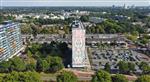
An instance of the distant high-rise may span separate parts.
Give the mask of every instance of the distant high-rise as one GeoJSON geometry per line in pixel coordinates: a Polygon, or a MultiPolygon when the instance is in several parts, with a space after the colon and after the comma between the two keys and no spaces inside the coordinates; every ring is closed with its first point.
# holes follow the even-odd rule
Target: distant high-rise
{"type": "Polygon", "coordinates": [[[20,30],[19,23],[14,23],[10,21],[8,21],[4,22],[1,26],[0,24],[0,61],[6,60],[10,58],[19,53],[23,46],[22,45],[21,34],[20,30]]]}
{"type": "Polygon", "coordinates": [[[0,0],[0,8],[2,11],[3,8],[2,1],[0,0]]]}
{"type": "Polygon", "coordinates": [[[85,30],[83,24],[79,21],[74,21],[72,25],[72,67],[87,67],[87,64],[89,64],[88,57],[86,52],[85,43],[85,30]]]}
{"type": "Polygon", "coordinates": [[[128,7],[125,3],[123,6],[124,9],[127,9],[128,7]]]}

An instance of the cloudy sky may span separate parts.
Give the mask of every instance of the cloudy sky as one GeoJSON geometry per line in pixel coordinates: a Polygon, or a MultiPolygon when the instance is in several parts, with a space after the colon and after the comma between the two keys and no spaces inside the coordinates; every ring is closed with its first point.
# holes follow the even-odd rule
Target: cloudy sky
{"type": "Polygon", "coordinates": [[[120,6],[125,4],[128,5],[133,5],[133,4],[137,6],[146,6],[150,5],[150,0],[0,0],[0,4],[1,2],[0,6],[109,6],[116,5],[120,6]]]}

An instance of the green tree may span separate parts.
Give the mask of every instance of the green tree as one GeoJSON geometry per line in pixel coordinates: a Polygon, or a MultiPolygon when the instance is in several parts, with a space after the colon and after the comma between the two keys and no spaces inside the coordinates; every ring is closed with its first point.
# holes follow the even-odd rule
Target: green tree
{"type": "Polygon", "coordinates": [[[5,75],[2,79],[3,81],[1,82],[42,82],[40,79],[40,75],[38,73],[34,72],[12,72],[10,73],[5,75]]]}
{"type": "Polygon", "coordinates": [[[31,30],[30,24],[21,24],[21,33],[26,34],[31,34],[32,32],[32,28],[31,30]]]}
{"type": "Polygon", "coordinates": [[[30,48],[28,49],[30,50],[32,54],[34,54],[40,50],[41,49],[41,45],[37,43],[32,43],[30,48]]]}
{"type": "Polygon", "coordinates": [[[4,74],[0,74],[0,82],[4,82],[3,81],[4,74]]]}
{"type": "Polygon", "coordinates": [[[134,36],[138,36],[139,35],[138,31],[133,31],[131,34],[134,36]]]}
{"type": "Polygon", "coordinates": [[[128,67],[130,72],[136,71],[135,70],[135,64],[131,62],[128,62],[128,67]]]}
{"type": "Polygon", "coordinates": [[[141,62],[139,66],[139,68],[143,71],[144,75],[145,73],[149,73],[150,72],[150,68],[149,64],[145,62],[141,62]]]}
{"type": "Polygon", "coordinates": [[[80,20],[83,22],[88,22],[89,20],[89,16],[84,16],[86,15],[82,16],[81,15],[80,20]]]}
{"type": "Polygon", "coordinates": [[[128,82],[127,78],[123,75],[119,74],[115,74],[117,75],[113,75],[112,78],[112,82],[128,82]]]}
{"type": "Polygon", "coordinates": [[[98,26],[99,32],[100,33],[105,33],[105,31],[103,27],[102,26],[98,26]]]}
{"type": "Polygon", "coordinates": [[[49,32],[47,28],[44,28],[39,32],[43,34],[48,34],[49,32]]]}
{"type": "Polygon", "coordinates": [[[1,14],[0,17],[0,25],[4,20],[4,18],[1,14]]]}
{"type": "Polygon", "coordinates": [[[46,60],[38,59],[36,65],[36,69],[38,72],[42,72],[47,71],[47,70],[49,66],[48,62],[46,60]]]}
{"type": "Polygon", "coordinates": [[[137,40],[137,36],[129,35],[126,37],[130,40],[135,41],[137,40]]]}
{"type": "Polygon", "coordinates": [[[111,29],[110,32],[111,33],[113,34],[117,32],[116,31],[115,29],[111,29]]]}
{"type": "Polygon", "coordinates": [[[98,70],[94,76],[92,78],[92,82],[111,82],[111,75],[107,72],[102,70],[98,70]]]}
{"type": "Polygon", "coordinates": [[[56,72],[60,70],[64,67],[62,61],[63,60],[59,57],[53,57],[51,60],[49,70],[49,72],[56,72]]]}
{"type": "Polygon", "coordinates": [[[11,62],[9,61],[4,61],[0,62],[0,72],[2,73],[4,73],[7,72],[5,73],[10,72],[10,70],[11,62]]]}
{"type": "Polygon", "coordinates": [[[27,50],[27,53],[28,57],[31,57],[32,55],[31,51],[29,50],[27,50]]]}
{"type": "Polygon", "coordinates": [[[127,73],[129,70],[128,63],[124,62],[125,61],[120,61],[118,64],[119,69],[120,73],[127,73]]]}
{"type": "Polygon", "coordinates": [[[139,41],[141,42],[139,43],[146,44],[149,42],[149,39],[143,38],[139,41]]]}
{"type": "Polygon", "coordinates": [[[32,35],[33,35],[35,39],[36,37],[39,32],[39,30],[38,30],[36,25],[32,24],[31,27],[32,31],[32,35]]]}
{"type": "Polygon", "coordinates": [[[150,75],[143,75],[139,77],[135,82],[150,82],[150,75]]]}
{"type": "Polygon", "coordinates": [[[35,71],[36,67],[37,66],[33,63],[28,64],[26,66],[26,70],[29,71],[35,71]]]}
{"type": "Polygon", "coordinates": [[[26,69],[26,65],[24,61],[20,58],[19,57],[15,57],[10,60],[12,62],[10,68],[11,70],[20,71],[24,71],[26,69]]]}
{"type": "Polygon", "coordinates": [[[69,34],[69,27],[68,26],[64,26],[63,31],[64,29],[65,34],[69,34]]]}
{"type": "Polygon", "coordinates": [[[62,71],[57,77],[57,82],[77,82],[77,80],[78,80],[76,75],[72,72],[68,71],[62,71]]]}
{"type": "Polygon", "coordinates": [[[8,15],[7,18],[9,20],[13,20],[15,18],[12,16],[8,15]]]}
{"type": "Polygon", "coordinates": [[[111,69],[109,63],[106,63],[104,67],[104,70],[110,73],[111,71],[111,69]]]}

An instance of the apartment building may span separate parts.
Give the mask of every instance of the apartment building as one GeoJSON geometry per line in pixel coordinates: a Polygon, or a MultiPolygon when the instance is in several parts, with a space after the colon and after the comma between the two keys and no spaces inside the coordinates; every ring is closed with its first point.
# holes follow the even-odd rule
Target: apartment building
{"type": "Polygon", "coordinates": [[[12,57],[13,57],[13,56],[18,54],[22,48],[23,47],[21,37],[20,27],[19,23],[15,23],[10,21],[5,21],[4,23],[0,25],[0,61],[6,60],[12,57]]]}

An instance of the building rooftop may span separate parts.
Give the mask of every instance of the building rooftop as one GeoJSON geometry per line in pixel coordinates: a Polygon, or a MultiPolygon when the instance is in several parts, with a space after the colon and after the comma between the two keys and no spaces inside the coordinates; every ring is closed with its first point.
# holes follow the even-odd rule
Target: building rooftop
{"type": "Polygon", "coordinates": [[[73,21],[73,23],[71,25],[72,28],[79,28],[84,29],[84,27],[81,21],[77,20],[73,21]]]}
{"type": "Polygon", "coordinates": [[[0,28],[4,28],[9,26],[12,25],[17,24],[10,20],[7,21],[4,21],[1,25],[0,23],[0,28]]]}
{"type": "Polygon", "coordinates": [[[1,24],[4,25],[11,24],[13,22],[10,20],[6,21],[5,21],[1,24]]]}

